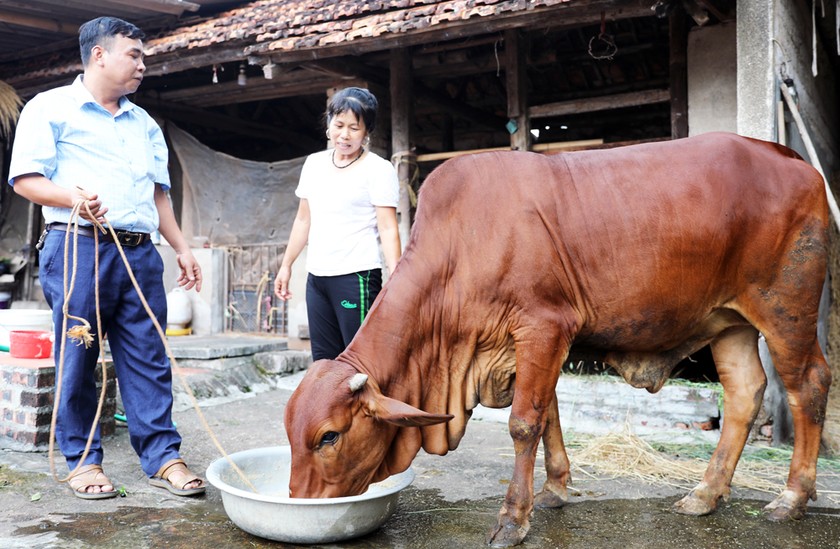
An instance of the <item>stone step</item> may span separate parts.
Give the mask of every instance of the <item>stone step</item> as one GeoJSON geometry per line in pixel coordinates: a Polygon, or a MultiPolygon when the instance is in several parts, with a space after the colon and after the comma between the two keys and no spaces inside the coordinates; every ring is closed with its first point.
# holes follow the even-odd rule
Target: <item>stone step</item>
{"type": "Polygon", "coordinates": [[[311,354],[307,351],[285,349],[287,350],[258,352],[253,355],[209,360],[186,359],[176,361],[177,365],[173,370],[173,382],[174,410],[179,411],[194,406],[194,401],[190,394],[191,390],[197,403],[202,407],[248,397],[252,395],[277,388],[281,379],[294,373],[306,370],[311,362],[311,354]],[[183,387],[185,383],[190,387],[190,391],[183,387]]]}

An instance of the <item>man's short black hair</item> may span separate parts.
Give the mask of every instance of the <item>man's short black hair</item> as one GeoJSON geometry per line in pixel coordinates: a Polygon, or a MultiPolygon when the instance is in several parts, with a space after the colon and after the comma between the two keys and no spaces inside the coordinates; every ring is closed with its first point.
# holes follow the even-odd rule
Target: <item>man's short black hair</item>
{"type": "Polygon", "coordinates": [[[107,50],[112,39],[119,35],[132,39],[138,39],[142,40],[145,36],[142,30],[133,24],[118,18],[105,16],[94,19],[83,24],[79,30],[79,40],[82,65],[87,66],[93,46],[100,45],[107,50]]]}
{"type": "Polygon", "coordinates": [[[327,126],[333,117],[344,112],[349,111],[353,113],[357,119],[364,121],[367,133],[372,133],[375,128],[378,103],[377,99],[369,90],[356,87],[349,87],[336,92],[329,101],[326,116],[327,126]]]}

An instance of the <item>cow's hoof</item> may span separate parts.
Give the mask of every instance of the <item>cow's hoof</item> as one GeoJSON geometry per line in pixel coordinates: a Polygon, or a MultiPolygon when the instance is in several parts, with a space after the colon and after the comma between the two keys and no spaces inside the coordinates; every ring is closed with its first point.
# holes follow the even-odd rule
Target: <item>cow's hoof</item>
{"type": "Polygon", "coordinates": [[[545,488],[537,494],[534,499],[534,506],[537,508],[557,508],[562,507],[568,503],[568,492],[558,493],[546,488],[545,488]]]}
{"type": "Polygon", "coordinates": [[[511,547],[520,544],[524,539],[528,530],[528,526],[519,526],[515,524],[508,524],[504,526],[498,524],[488,533],[487,540],[487,544],[494,548],[498,548],[511,547]]]}
{"type": "Polygon", "coordinates": [[[782,522],[801,519],[805,514],[807,503],[807,498],[800,498],[793,492],[789,490],[785,490],[771,503],[764,507],[763,511],[767,519],[774,522],[782,522]]]}
{"type": "Polygon", "coordinates": [[[681,514],[695,516],[701,516],[710,514],[716,510],[716,499],[709,500],[699,497],[693,491],[673,505],[672,510],[681,514]]]}

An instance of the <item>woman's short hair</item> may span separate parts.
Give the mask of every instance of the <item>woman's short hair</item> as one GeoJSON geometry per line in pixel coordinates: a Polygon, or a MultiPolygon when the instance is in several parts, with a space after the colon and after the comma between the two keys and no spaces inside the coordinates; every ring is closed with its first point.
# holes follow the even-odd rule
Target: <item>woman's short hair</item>
{"type": "Polygon", "coordinates": [[[329,101],[325,115],[327,127],[334,116],[349,111],[353,113],[357,119],[363,120],[368,133],[372,133],[375,128],[378,105],[377,99],[369,90],[356,87],[349,87],[336,92],[329,101]]]}
{"type": "Polygon", "coordinates": [[[84,23],[79,30],[79,41],[82,65],[87,66],[93,46],[99,45],[107,50],[113,38],[119,35],[132,39],[138,39],[142,40],[145,36],[144,32],[133,24],[118,18],[103,16],[84,23]]]}

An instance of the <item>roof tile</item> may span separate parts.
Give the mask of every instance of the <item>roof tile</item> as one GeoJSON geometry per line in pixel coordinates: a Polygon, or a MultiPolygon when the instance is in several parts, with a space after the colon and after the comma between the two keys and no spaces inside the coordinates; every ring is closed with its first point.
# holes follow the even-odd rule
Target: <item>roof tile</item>
{"type": "Polygon", "coordinates": [[[303,49],[425,28],[444,23],[562,4],[573,0],[345,0],[338,1],[315,0],[256,0],[250,3],[223,13],[213,18],[168,31],[147,41],[147,55],[152,56],[205,45],[233,41],[252,44],[252,49],[270,51],[303,49]]]}

